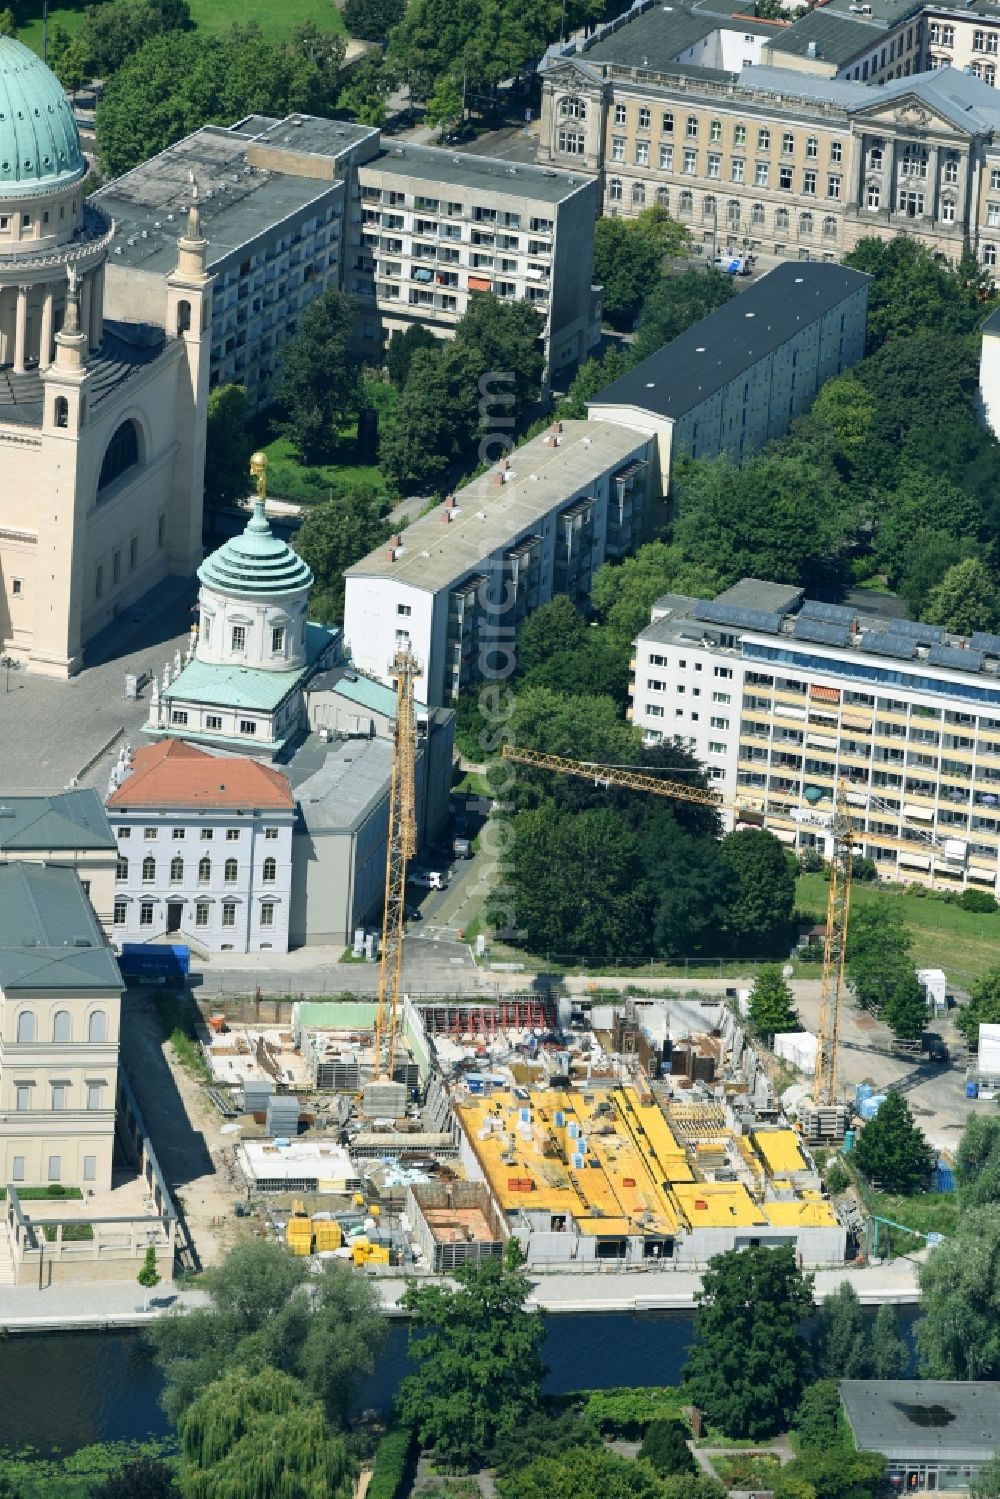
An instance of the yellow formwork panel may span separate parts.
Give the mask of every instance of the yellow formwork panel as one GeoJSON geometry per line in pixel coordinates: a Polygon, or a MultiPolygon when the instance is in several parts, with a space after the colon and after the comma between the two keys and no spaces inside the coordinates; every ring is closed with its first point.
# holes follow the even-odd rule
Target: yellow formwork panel
{"type": "Polygon", "coordinates": [[[763,1160],[770,1176],[775,1176],[808,1169],[806,1161],[801,1151],[797,1135],[790,1129],[758,1131],[752,1135],[753,1145],[763,1160]]]}
{"type": "Polygon", "coordinates": [[[811,1198],[793,1201],[769,1202],[764,1204],[764,1211],[768,1220],[773,1226],[794,1228],[819,1227],[836,1227],[838,1222],[836,1215],[829,1203],[821,1199],[811,1198]]]}
{"type": "Polygon", "coordinates": [[[672,1191],[676,1200],[691,1227],[742,1227],[765,1226],[768,1221],[743,1184],[737,1183],[702,1182],[675,1185],[672,1191]]]}

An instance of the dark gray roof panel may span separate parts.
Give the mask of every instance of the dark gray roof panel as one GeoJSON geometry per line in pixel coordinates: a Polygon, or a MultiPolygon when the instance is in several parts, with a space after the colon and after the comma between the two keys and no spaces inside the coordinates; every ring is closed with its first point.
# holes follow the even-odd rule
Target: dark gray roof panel
{"type": "Polygon", "coordinates": [[[1000,636],[985,632],[973,632],[971,639],[971,645],[974,650],[979,650],[990,655],[1000,656],[1000,636]]]}
{"type": "Polygon", "coordinates": [[[917,640],[889,631],[866,632],[863,641],[863,648],[875,654],[907,661],[913,660],[916,656],[917,640]]]}
{"type": "Polygon", "coordinates": [[[841,1401],[860,1450],[880,1452],[888,1458],[915,1464],[925,1461],[948,1464],[985,1462],[993,1455],[1000,1431],[1000,1382],[902,1381],[840,1381],[841,1401]]]}
{"type": "Polygon", "coordinates": [[[889,621],[888,628],[891,633],[907,636],[922,644],[930,644],[941,641],[945,638],[946,632],[942,626],[930,624],[920,621],[913,621],[899,617],[892,617],[889,621]]]}
{"type": "Polygon", "coordinates": [[[604,406],[629,406],[667,418],[679,419],[786,343],[788,339],[863,288],[869,279],[865,274],[828,262],[786,262],[658,350],[588,401],[588,413],[597,417],[604,406]]]}
{"type": "Polygon", "coordinates": [[[64,851],[88,849],[116,850],[116,843],[98,793],[92,789],[82,789],[45,796],[16,796],[0,799],[0,848],[9,851],[64,851]]]}
{"type": "Polygon", "coordinates": [[[723,603],[716,601],[700,601],[692,611],[693,617],[701,621],[751,630],[756,630],[768,633],[777,633],[781,630],[782,615],[723,603]]]}
{"type": "Polygon", "coordinates": [[[808,598],[803,601],[800,612],[801,616],[828,622],[849,625],[853,624],[857,617],[857,610],[849,606],[837,605],[808,598]]]}
{"type": "Polygon", "coordinates": [[[799,19],[793,26],[769,39],[770,48],[775,52],[799,56],[813,55],[819,60],[842,65],[876,46],[880,36],[887,30],[887,23],[873,17],[859,18],[832,13],[824,9],[813,11],[799,19]],[[815,53],[809,54],[809,45],[815,45],[815,53]]]}
{"type": "Polygon", "coordinates": [[[981,671],[984,656],[979,652],[935,642],[929,649],[928,661],[932,665],[967,671],[981,671]]]}
{"type": "Polygon", "coordinates": [[[21,991],[55,992],[119,990],[123,987],[119,968],[74,869],[31,863],[14,862],[0,866],[0,987],[4,992],[21,991]]]}
{"type": "Polygon", "coordinates": [[[793,633],[795,639],[844,648],[848,645],[851,637],[851,631],[848,625],[833,623],[807,616],[801,615],[794,620],[793,633]]]}

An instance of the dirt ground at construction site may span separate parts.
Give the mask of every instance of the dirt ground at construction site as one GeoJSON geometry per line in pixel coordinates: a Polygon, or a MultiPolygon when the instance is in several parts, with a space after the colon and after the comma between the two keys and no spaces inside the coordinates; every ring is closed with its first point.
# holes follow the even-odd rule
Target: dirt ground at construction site
{"type": "Polygon", "coordinates": [[[182,1219],[181,1244],[185,1233],[193,1250],[193,1267],[207,1267],[221,1260],[229,1248],[249,1235],[249,1223],[234,1216],[234,1202],[243,1194],[241,1186],[229,1180],[226,1169],[233,1164],[236,1135],[222,1133],[225,1122],[206,1097],[201,1084],[176,1061],[170,1043],[163,1040],[154,1006],[141,990],[129,989],[122,1005],[122,1059],[139,1103],[153,1147],[182,1219]]]}

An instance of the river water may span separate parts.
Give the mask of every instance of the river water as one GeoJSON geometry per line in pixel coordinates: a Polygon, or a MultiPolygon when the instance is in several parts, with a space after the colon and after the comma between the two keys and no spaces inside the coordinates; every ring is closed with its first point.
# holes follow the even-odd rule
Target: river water
{"type": "MultiPolygon", "coordinates": [[[[90,1443],[165,1434],[170,1429],[158,1402],[162,1382],[138,1332],[16,1334],[0,1339],[0,1447],[30,1445],[43,1452],[70,1451],[90,1443]]],[[[692,1334],[694,1321],[686,1312],[641,1315],[602,1314],[556,1316],[548,1318],[544,1354],[549,1370],[546,1387],[553,1394],[583,1387],[672,1384],[678,1382],[692,1334]]],[[[406,1369],[406,1326],[394,1322],[387,1351],[360,1394],[360,1407],[387,1405],[406,1369]]],[[[900,1309],[900,1328],[910,1337],[917,1309],[900,1309]]]]}

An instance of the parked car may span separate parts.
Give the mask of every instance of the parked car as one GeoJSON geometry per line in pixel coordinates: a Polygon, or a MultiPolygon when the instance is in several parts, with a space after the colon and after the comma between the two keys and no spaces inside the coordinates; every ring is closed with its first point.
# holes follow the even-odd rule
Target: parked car
{"type": "Polygon", "coordinates": [[[408,876],[409,882],[418,887],[434,890],[443,890],[445,886],[444,876],[440,871],[426,870],[412,870],[408,876]]]}

